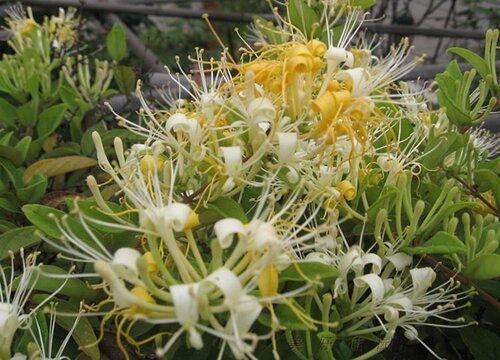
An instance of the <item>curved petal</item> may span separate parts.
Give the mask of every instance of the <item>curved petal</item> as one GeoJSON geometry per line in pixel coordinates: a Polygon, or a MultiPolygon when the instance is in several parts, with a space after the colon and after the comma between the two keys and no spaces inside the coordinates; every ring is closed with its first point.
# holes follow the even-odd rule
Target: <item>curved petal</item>
{"type": "Polygon", "coordinates": [[[399,252],[392,255],[386,257],[394,266],[397,271],[401,271],[405,269],[407,267],[411,265],[412,261],[412,256],[406,254],[401,252],[399,252]]]}
{"type": "Polygon", "coordinates": [[[141,253],[138,250],[131,248],[124,247],[117,250],[114,255],[111,263],[114,269],[121,278],[125,279],[136,278],[138,274],[137,265],[136,266],[137,260],[141,257],[141,253]]]}
{"type": "Polygon", "coordinates": [[[233,177],[238,175],[241,169],[242,165],[242,160],[243,156],[241,147],[237,146],[233,146],[229,147],[220,147],[220,153],[224,160],[225,169],[228,175],[233,177]]]}
{"type": "Polygon", "coordinates": [[[188,205],[180,203],[171,203],[164,208],[164,213],[163,215],[165,220],[172,226],[175,231],[182,231],[185,227],[188,222],[191,213],[191,209],[188,205]]]}
{"type": "Polygon", "coordinates": [[[410,270],[410,273],[412,280],[414,295],[418,296],[424,294],[427,290],[432,284],[436,278],[436,273],[432,268],[426,267],[424,268],[415,268],[410,270]]]}
{"type": "Polygon", "coordinates": [[[366,84],[368,80],[368,75],[365,69],[357,67],[359,68],[355,68],[342,71],[336,76],[340,80],[349,80],[352,84],[352,95],[355,97],[359,97],[363,96],[363,92],[370,89],[366,89],[366,84]]]}
{"type": "Polygon", "coordinates": [[[230,306],[239,300],[243,293],[243,288],[239,279],[233,272],[226,268],[224,267],[218,269],[205,278],[204,283],[209,283],[216,286],[224,295],[226,303],[230,306]]]}
{"type": "Polygon", "coordinates": [[[198,303],[199,283],[193,283],[189,284],[174,285],[170,286],[169,290],[171,294],[175,312],[176,313],[177,321],[187,329],[191,329],[197,324],[199,316],[198,307],[198,303]]]}
{"type": "Polygon", "coordinates": [[[265,246],[273,245],[279,243],[279,238],[272,224],[263,221],[257,220],[253,220],[249,225],[249,245],[253,250],[260,251],[264,250],[265,246]]]}
{"type": "Polygon", "coordinates": [[[277,134],[278,138],[278,157],[280,162],[285,164],[291,162],[295,154],[298,140],[297,133],[291,132],[280,132],[277,134]]]}
{"type": "Polygon", "coordinates": [[[380,274],[382,267],[382,260],[378,255],[371,253],[370,253],[363,255],[362,259],[364,264],[364,265],[371,264],[372,264],[372,269],[373,273],[378,274],[380,274]]]}
{"type": "Polygon", "coordinates": [[[372,293],[372,304],[378,304],[382,300],[384,296],[385,290],[384,284],[381,278],[377,275],[372,273],[358,277],[354,279],[354,285],[358,287],[362,287],[365,285],[369,286],[372,293]]]}
{"type": "Polygon", "coordinates": [[[232,218],[228,218],[217,221],[214,226],[214,231],[219,242],[221,247],[224,249],[229,247],[232,243],[234,235],[246,236],[246,230],[244,224],[240,220],[232,218]]]}

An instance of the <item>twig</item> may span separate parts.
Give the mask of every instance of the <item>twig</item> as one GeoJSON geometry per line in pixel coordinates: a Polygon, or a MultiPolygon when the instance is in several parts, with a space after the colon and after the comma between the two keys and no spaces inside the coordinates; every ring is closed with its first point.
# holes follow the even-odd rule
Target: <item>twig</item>
{"type": "Polygon", "coordinates": [[[471,195],[477,198],[481,201],[489,208],[498,216],[500,216],[500,214],[497,208],[492,204],[476,189],[468,184],[462,179],[458,176],[450,173],[450,176],[460,183],[462,185],[469,191],[471,195]]]}
{"type": "Polygon", "coordinates": [[[481,298],[498,309],[500,309],[500,303],[491,295],[474,284],[472,281],[465,277],[452,270],[433,257],[429,255],[423,255],[422,258],[426,263],[433,266],[446,276],[448,278],[453,278],[459,281],[463,284],[473,287],[481,298]]]}
{"type": "MultiPolygon", "coordinates": [[[[195,19],[202,20],[202,15],[206,13],[209,16],[210,20],[217,21],[239,23],[248,23],[253,22],[255,16],[257,15],[267,20],[276,21],[274,15],[270,14],[257,14],[238,12],[208,11],[181,9],[170,9],[147,6],[123,4],[103,3],[92,0],[21,0],[20,2],[26,5],[46,7],[52,7],[71,6],[78,7],[82,2],[85,10],[119,13],[128,13],[136,15],[149,15],[195,19]]],[[[361,26],[371,32],[376,32],[394,34],[405,36],[416,35],[434,37],[465,38],[476,39],[484,39],[485,35],[483,31],[473,30],[453,29],[431,28],[422,28],[418,26],[413,26],[389,24],[380,24],[368,22],[361,26]]]]}

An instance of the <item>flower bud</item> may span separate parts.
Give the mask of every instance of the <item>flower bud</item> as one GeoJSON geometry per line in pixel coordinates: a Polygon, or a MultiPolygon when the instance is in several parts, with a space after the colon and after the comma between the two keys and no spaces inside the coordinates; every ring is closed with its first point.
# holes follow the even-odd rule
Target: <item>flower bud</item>
{"type": "Polygon", "coordinates": [[[257,282],[258,283],[258,287],[263,297],[268,297],[274,296],[277,294],[278,286],[278,269],[272,264],[270,264],[264,268],[259,275],[257,282]]]}

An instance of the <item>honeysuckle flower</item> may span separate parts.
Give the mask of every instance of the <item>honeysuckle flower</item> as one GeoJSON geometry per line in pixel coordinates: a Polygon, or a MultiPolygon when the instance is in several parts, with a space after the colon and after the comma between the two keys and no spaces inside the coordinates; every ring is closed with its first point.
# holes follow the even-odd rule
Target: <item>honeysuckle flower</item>
{"type": "Polygon", "coordinates": [[[386,256],[387,260],[392,263],[397,271],[401,271],[405,269],[407,267],[411,265],[412,261],[412,256],[406,254],[401,252],[398,252],[391,255],[386,256]]]}
{"type": "Polygon", "coordinates": [[[488,157],[494,158],[500,151],[500,138],[497,134],[493,134],[486,129],[479,127],[472,129],[468,131],[469,137],[469,142],[478,153],[481,158],[488,157]]]}
{"type": "Polygon", "coordinates": [[[6,274],[5,269],[0,265],[1,284],[0,295],[0,357],[5,358],[10,358],[12,341],[18,329],[25,324],[32,315],[41,308],[57,294],[66,284],[65,282],[43,301],[29,311],[24,310],[27,304],[40,276],[40,270],[36,262],[37,253],[28,254],[25,258],[23,248],[20,255],[22,263],[21,272],[18,278],[14,280],[15,273],[14,259],[14,255],[10,253],[11,264],[10,269],[10,274],[6,274]]]}
{"type": "Polygon", "coordinates": [[[32,325],[29,329],[31,335],[35,342],[38,349],[35,354],[30,354],[30,359],[37,360],[70,360],[70,357],[64,355],[65,350],[80,320],[83,313],[81,311],[76,314],[72,327],[68,331],[61,344],[56,349],[56,338],[55,329],[57,304],[52,303],[49,310],[50,314],[48,328],[48,334],[44,335],[43,326],[38,321],[37,317],[34,317],[36,330],[34,330],[32,325]]]}
{"type": "Polygon", "coordinates": [[[230,191],[235,185],[237,180],[240,176],[243,169],[243,155],[241,147],[237,146],[232,146],[230,147],[221,147],[220,152],[223,158],[225,171],[228,177],[226,181],[223,186],[223,191],[230,191]]]}
{"type": "Polygon", "coordinates": [[[195,283],[191,284],[174,285],[169,288],[175,310],[177,321],[181,324],[183,329],[189,334],[189,339],[191,344],[194,348],[199,349],[203,347],[203,342],[201,337],[196,328],[199,316],[198,307],[198,300],[199,284],[195,283]]]}
{"type": "Polygon", "coordinates": [[[253,251],[263,251],[267,247],[272,247],[280,244],[280,240],[273,226],[269,223],[258,220],[254,220],[245,226],[241,221],[231,218],[218,221],[214,226],[214,230],[221,247],[226,248],[230,246],[235,236],[240,237],[240,240],[245,242],[246,246],[253,251]]]}
{"type": "Polygon", "coordinates": [[[383,280],[377,274],[371,273],[373,274],[368,274],[364,275],[354,278],[353,282],[356,287],[362,287],[366,285],[370,286],[371,293],[371,297],[372,303],[377,304],[381,302],[384,296],[385,288],[383,280]]]}

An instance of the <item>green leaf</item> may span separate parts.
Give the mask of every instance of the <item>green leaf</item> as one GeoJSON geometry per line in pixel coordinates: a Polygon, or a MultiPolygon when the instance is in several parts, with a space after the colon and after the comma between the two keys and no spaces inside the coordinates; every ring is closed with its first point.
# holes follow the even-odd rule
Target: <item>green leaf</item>
{"type": "Polygon", "coordinates": [[[2,98],[0,98],[0,122],[7,126],[13,127],[17,127],[16,124],[17,115],[16,108],[12,105],[6,100],[2,98]]]}
{"type": "Polygon", "coordinates": [[[9,160],[13,163],[18,166],[22,164],[23,158],[23,153],[19,150],[12,146],[0,145],[0,157],[3,157],[9,160]]]}
{"type": "Polygon", "coordinates": [[[32,126],[36,123],[37,119],[38,111],[38,102],[33,99],[34,100],[32,100],[17,108],[16,112],[19,119],[22,125],[27,126],[32,126]]]}
{"type": "MultiPolygon", "coordinates": [[[[80,300],[86,300],[91,301],[95,299],[97,295],[95,291],[90,289],[83,281],[76,278],[72,278],[66,279],[62,278],[50,277],[50,274],[59,275],[64,275],[69,273],[65,270],[53,265],[41,265],[40,268],[41,273],[39,277],[33,276],[30,281],[28,286],[33,286],[35,290],[42,291],[50,294],[59,290],[58,294],[76,298],[80,300]]],[[[19,275],[13,282],[13,290],[18,288],[21,277],[19,275]]]]}
{"type": "Polygon", "coordinates": [[[20,156],[18,164],[19,164],[25,161],[31,144],[32,138],[29,136],[25,136],[14,146],[15,150],[19,151],[20,156]]]}
{"type": "Polygon", "coordinates": [[[495,360],[500,359],[500,347],[497,345],[500,344],[500,336],[480,326],[468,326],[459,330],[461,338],[473,356],[475,360],[495,360]]]}
{"type": "Polygon", "coordinates": [[[4,233],[12,229],[16,229],[17,227],[17,225],[13,223],[6,220],[0,219],[0,233],[4,233]]]}
{"type": "Polygon", "coordinates": [[[490,72],[488,66],[486,62],[482,57],[475,53],[467,49],[458,47],[454,47],[447,49],[447,52],[460,56],[472,65],[484,79],[488,76],[490,72]]]}
{"type": "Polygon", "coordinates": [[[500,255],[496,254],[485,254],[477,257],[468,264],[464,271],[464,275],[477,280],[485,280],[500,277],[500,255]]]}
{"type": "Polygon", "coordinates": [[[353,0],[352,2],[352,6],[355,7],[359,7],[364,9],[372,7],[376,2],[376,0],[353,0]]]}
{"type": "Polygon", "coordinates": [[[0,197],[0,209],[2,209],[9,213],[15,213],[19,212],[19,204],[16,198],[11,194],[5,194],[1,196],[0,197]]]}
{"type": "Polygon", "coordinates": [[[302,0],[290,0],[288,9],[291,23],[295,26],[307,37],[311,37],[313,30],[313,25],[320,22],[318,14],[302,0]]]}
{"type": "Polygon", "coordinates": [[[63,157],[46,159],[40,160],[29,166],[25,171],[23,175],[24,180],[28,181],[36,174],[44,175],[50,177],[68,173],[80,169],[91,167],[97,164],[96,160],[88,157],[80,156],[65,156],[63,157]]]}
{"type": "Polygon", "coordinates": [[[37,132],[39,137],[46,137],[50,135],[58,128],[62,121],[67,110],[67,106],[64,104],[58,104],[48,108],[41,113],[38,120],[36,127],[37,132]]]}
{"type": "Polygon", "coordinates": [[[126,55],[127,48],[126,39],[126,34],[124,29],[122,25],[118,23],[115,23],[110,31],[107,35],[106,39],[106,43],[107,49],[109,53],[114,60],[119,61],[123,59],[126,55]]]}
{"type": "Polygon", "coordinates": [[[76,93],[71,86],[65,84],[61,86],[59,92],[61,100],[66,104],[68,108],[73,109],[78,108],[79,104],[76,100],[76,99],[80,95],[76,93]]]}
{"type": "Polygon", "coordinates": [[[214,210],[223,217],[235,218],[239,220],[244,223],[248,223],[248,219],[245,213],[239,204],[231,198],[227,197],[221,197],[208,204],[208,208],[214,210]]]}
{"type": "Polygon", "coordinates": [[[34,203],[38,202],[44,195],[48,185],[48,181],[46,177],[42,175],[35,175],[27,185],[23,187],[16,189],[16,194],[21,201],[27,203],[27,202],[34,203]]]}
{"type": "Polygon", "coordinates": [[[34,234],[35,228],[34,226],[30,226],[26,227],[23,227],[10,230],[1,235],[0,236],[0,259],[2,260],[9,256],[9,252],[17,253],[21,248],[27,248],[36,244],[40,242],[40,238],[34,234]]]}
{"type": "Polygon", "coordinates": [[[22,176],[19,169],[14,166],[11,162],[5,159],[0,158],[0,169],[4,171],[7,176],[9,180],[15,188],[22,187],[23,183],[22,176]]]}
{"type": "Polygon", "coordinates": [[[129,94],[135,90],[136,82],[137,80],[136,75],[132,67],[126,66],[120,66],[115,67],[113,71],[115,81],[120,91],[125,94],[129,94]]]}
{"type": "MultiPolygon", "coordinates": [[[[100,208],[94,200],[79,200],[77,203],[79,211],[84,215],[92,219],[98,220],[105,223],[118,224],[118,223],[114,218],[110,216],[105,214],[100,208]]],[[[91,222],[88,224],[93,228],[100,230],[106,233],[122,233],[129,230],[125,230],[100,224],[95,224],[91,222]]],[[[124,209],[117,204],[108,201],[106,204],[111,208],[113,212],[118,213],[122,212],[124,209]]],[[[129,222],[137,222],[137,217],[131,214],[126,216],[122,216],[123,219],[129,222]]],[[[67,199],[66,202],[68,208],[73,209],[75,204],[73,199],[67,199]]]]}
{"type": "Polygon", "coordinates": [[[444,231],[440,231],[422,245],[414,247],[405,247],[405,252],[413,254],[444,254],[461,253],[465,253],[467,249],[466,245],[455,236],[451,234],[444,231]]]}
{"type": "Polygon", "coordinates": [[[338,277],[339,273],[337,269],[333,266],[324,264],[319,262],[304,262],[290,265],[286,269],[281,272],[279,277],[280,281],[304,281],[304,275],[307,279],[314,280],[319,277],[322,280],[330,279],[338,277]]]}
{"type": "Polygon", "coordinates": [[[63,217],[65,213],[57,209],[42,205],[34,204],[23,205],[22,210],[29,221],[44,233],[54,238],[58,238],[62,235],[55,222],[50,216],[52,214],[59,218],[63,217]]]}

